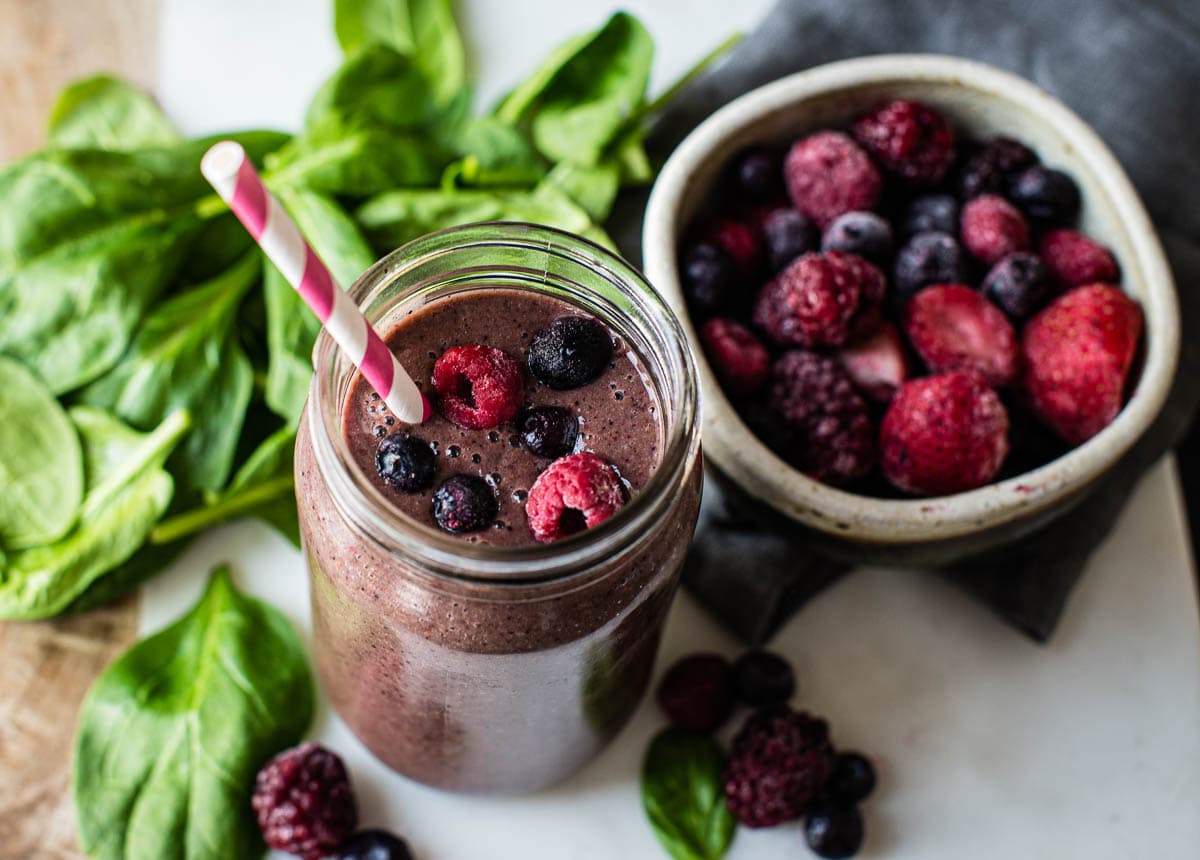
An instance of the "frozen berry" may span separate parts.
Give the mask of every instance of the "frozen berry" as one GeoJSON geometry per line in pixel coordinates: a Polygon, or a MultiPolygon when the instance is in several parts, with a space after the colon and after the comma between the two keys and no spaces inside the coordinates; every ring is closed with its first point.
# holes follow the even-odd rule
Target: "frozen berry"
{"type": "Polygon", "coordinates": [[[777,654],[765,651],[755,650],[746,653],[736,660],[733,667],[733,683],[736,696],[739,701],[753,707],[784,704],[793,696],[796,686],[795,675],[789,662],[777,654]]]}
{"type": "Polygon", "coordinates": [[[406,432],[402,431],[384,437],[379,443],[376,454],[376,466],[379,477],[388,484],[405,493],[421,492],[432,486],[436,470],[436,458],[428,443],[421,439],[406,432]]]}
{"type": "Polygon", "coordinates": [[[831,771],[834,754],[825,721],[791,710],[785,706],[774,706],[759,710],[750,716],[732,741],[730,755],[723,778],[727,806],[738,822],[753,828],[774,826],[800,817],[815,798],[831,771]]]}
{"type": "Polygon", "coordinates": [[[876,168],[862,148],[848,136],[840,132],[822,131],[801,139],[792,146],[785,160],[784,175],[789,195],[795,208],[822,229],[839,215],[849,211],[873,209],[882,190],[882,180],[876,168]]]}
{"type": "Polygon", "coordinates": [[[791,264],[761,290],[753,309],[753,321],[772,341],[781,346],[836,347],[873,326],[877,320],[886,283],[882,274],[877,268],[856,255],[830,252],[806,254],[791,264]]]}
{"type": "Polygon", "coordinates": [[[696,654],[677,661],[666,673],[657,689],[657,701],[671,724],[697,733],[707,733],[720,727],[732,713],[734,705],[732,672],[729,662],[722,656],[715,654],[696,654]]]}
{"type": "Polygon", "coordinates": [[[756,229],[743,222],[727,218],[720,218],[701,225],[700,232],[703,241],[715,245],[725,251],[733,261],[738,272],[744,277],[753,277],[758,273],[762,263],[762,244],[756,229]]]}
{"type": "Polygon", "coordinates": [[[586,451],[559,458],[539,475],[530,489],[526,504],[526,513],[536,541],[547,543],[599,525],[617,512],[625,503],[625,492],[619,476],[611,464],[596,454],[586,451]]]}
{"type": "Polygon", "coordinates": [[[1051,277],[1060,288],[1064,288],[1096,282],[1116,283],[1119,279],[1119,270],[1115,259],[1109,250],[1094,240],[1076,231],[1065,229],[1056,229],[1048,232],[1041,238],[1040,253],[1051,277]]]}
{"type": "Polygon", "coordinates": [[[449,348],[435,362],[432,375],[433,388],[439,396],[442,412],[451,422],[468,429],[485,429],[497,426],[515,416],[522,402],[524,385],[520,367],[514,359],[502,350],[481,344],[468,344],[449,348]]]}
{"type": "Polygon", "coordinates": [[[985,143],[967,160],[959,177],[959,189],[963,198],[968,199],[984,194],[1004,194],[1007,190],[1009,178],[1016,172],[1037,162],[1037,154],[1021,143],[1011,138],[1001,136],[992,139],[985,143]]]}
{"type": "Polygon", "coordinates": [[[595,380],[603,371],[611,359],[613,348],[612,338],[606,327],[597,320],[581,316],[564,316],[556,319],[548,328],[538,332],[532,337],[528,358],[530,370],[538,380],[555,390],[574,389],[595,380]]]}
{"type": "Polygon", "coordinates": [[[355,834],[340,845],[335,855],[336,860],[412,860],[413,856],[407,844],[403,839],[381,830],[365,830],[355,834]]]}
{"type": "Polygon", "coordinates": [[[875,769],[869,760],[860,753],[852,752],[838,753],[834,761],[832,771],[823,791],[823,795],[836,802],[852,804],[863,800],[871,794],[875,787],[876,781],[875,769]]]}
{"type": "Polygon", "coordinates": [[[1038,165],[1030,167],[1017,174],[1011,179],[1008,189],[1008,196],[1029,218],[1039,223],[1063,226],[1073,223],[1077,218],[1081,204],[1080,190],[1074,180],[1066,173],[1038,165]]]}
{"type": "Polygon", "coordinates": [[[823,235],[821,247],[823,251],[837,251],[856,254],[878,265],[885,265],[890,259],[892,248],[892,233],[888,222],[875,213],[855,211],[843,214],[834,220],[826,229],[823,235]]]}
{"type": "Polygon", "coordinates": [[[819,235],[814,225],[799,212],[789,207],[782,207],[769,211],[763,218],[761,224],[769,269],[772,274],[778,273],[798,257],[817,248],[819,235]]]}
{"type": "Polygon", "coordinates": [[[959,227],[959,204],[957,198],[947,194],[928,194],[913,198],[906,207],[901,220],[902,232],[906,237],[925,232],[932,231],[956,235],[959,227]]]}
{"type": "Polygon", "coordinates": [[[853,857],[861,848],[864,837],[864,827],[860,812],[854,806],[820,802],[807,811],[804,823],[805,844],[819,857],[837,860],[853,857]]]}
{"type": "Polygon", "coordinates": [[[875,436],[867,406],[836,359],[799,349],[782,354],[772,367],[768,401],[772,410],[791,430],[794,441],[789,450],[779,451],[783,457],[807,474],[825,483],[843,485],[866,475],[875,464],[875,436]]]}
{"type": "Polygon", "coordinates": [[[981,374],[989,384],[998,387],[1011,383],[1016,375],[1018,364],[1018,345],[1014,329],[1004,314],[976,290],[961,284],[945,284],[927,287],[916,294],[907,304],[904,315],[904,327],[912,346],[932,372],[941,373],[956,370],[972,370],[981,374]]]}
{"type": "Polygon", "coordinates": [[[880,433],[880,455],[883,474],[897,488],[916,495],[939,496],[966,491],[989,483],[998,471],[1008,451],[1006,410],[996,393],[976,373],[958,371],[909,381],[896,394],[882,422],[880,433]]]}
{"type": "Polygon", "coordinates": [[[446,479],[435,491],[432,501],[432,511],[435,520],[441,528],[448,532],[457,534],[481,531],[491,525],[498,513],[498,503],[494,491],[484,479],[475,475],[459,474],[446,479]]]}
{"type": "Polygon", "coordinates": [[[567,408],[558,406],[541,406],[530,408],[524,411],[518,421],[518,427],[524,446],[535,455],[552,459],[560,457],[573,452],[579,435],[579,419],[573,411],[567,408]]]}
{"type": "Polygon", "coordinates": [[[1015,320],[1022,320],[1035,312],[1048,300],[1050,293],[1050,284],[1046,270],[1039,257],[1028,252],[1016,252],[1003,258],[993,266],[984,279],[982,289],[985,295],[1015,320]]]}
{"type": "Polygon", "coordinates": [[[691,246],[683,254],[681,260],[681,277],[684,290],[694,313],[702,317],[718,313],[730,298],[737,277],[735,264],[725,251],[712,243],[702,242],[691,246]]]}
{"type": "Polygon", "coordinates": [[[966,276],[966,262],[960,245],[950,234],[938,232],[925,232],[914,235],[897,253],[894,263],[894,283],[900,300],[906,299],[923,287],[930,284],[963,282],[966,276]]]}
{"type": "Polygon", "coordinates": [[[270,760],[258,773],[252,799],[252,806],[265,842],[269,847],[296,855],[306,860],[317,860],[333,851],[356,828],[358,817],[357,806],[345,767],[335,753],[315,743],[308,742],[281,753],[270,760]]]}
{"type": "Polygon", "coordinates": [[[955,137],[950,125],[942,115],[926,105],[911,100],[896,100],[860,117],[853,125],[854,138],[890,173],[912,185],[935,185],[942,179],[953,162],[955,153],[955,137]]]}
{"type": "Polygon", "coordinates": [[[969,252],[987,265],[993,264],[1009,254],[1029,248],[1029,231],[1024,218],[1016,208],[1001,196],[987,194],[974,197],[962,209],[960,230],[963,243],[969,252]]]}
{"type": "Polygon", "coordinates": [[[869,336],[855,340],[838,351],[838,359],[856,387],[873,401],[883,403],[889,402],[901,384],[908,379],[911,373],[909,360],[899,333],[894,325],[885,321],[869,336]]]}
{"type": "Polygon", "coordinates": [[[765,147],[752,147],[737,154],[730,164],[726,180],[728,191],[736,203],[746,206],[758,205],[782,196],[782,177],[781,166],[777,154],[765,147]]]}
{"type": "Polygon", "coordinates": [[[769,369],[769,357],[766,349],[751,331],[731,319],[717,318],[708,321],[701,330],[701,339],[714,371],[732,397],[742,397],[753,393],[762,386],[767,377],[769,369]]]}

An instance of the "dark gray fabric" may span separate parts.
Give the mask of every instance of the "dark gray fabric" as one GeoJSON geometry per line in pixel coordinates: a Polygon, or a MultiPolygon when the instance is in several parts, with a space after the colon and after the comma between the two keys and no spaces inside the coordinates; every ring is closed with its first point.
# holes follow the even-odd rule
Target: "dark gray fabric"
{"type": "MultiPolygon", "coordinates": [[[[758,29],[740,44],[730,58],[683,93],[658,123],[650,140],[651,155],[661,159],[697,124],[717,108],[750,89],[790,73],[833,60],[878,53],[927,52],[958,55],[994,64],[1033,80],[1078,112],[1108,143],[1131,176],[1161,233],[1180,292],[1184,336],[1180,370],[1167,408],[1153,428],[1086,503],[1045,530],[1007,549],[968,561],[943,572],[1037,641],[1048,639],[1091,553],[1110,529],[1140,474],[1184,437],[1200,397],[1200,217],[1200,125],[1192,106],[1200,90],[1200,3],[1195,0],[1144,2],[1117,0],[990,0],[983,2],[860,0],[782,0],[758,29]]],[[[749,641],[762,641],[809,597],[838,577],[838,570],[816,559],[807,570],[790,570],[772,560],[812,557],[791,535],[763,532],[729,514],[714,483],[709,481],[700,531],[684,581],[731,630],[749,641]]],[[[618,242],[632,260],[639,261],[643,194],[624,197],[614,218],[618,242]]]]}

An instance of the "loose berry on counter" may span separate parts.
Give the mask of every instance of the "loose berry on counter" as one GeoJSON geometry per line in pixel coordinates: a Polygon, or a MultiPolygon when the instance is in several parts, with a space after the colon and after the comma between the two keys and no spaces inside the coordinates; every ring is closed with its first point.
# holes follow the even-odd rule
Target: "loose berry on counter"
{"type": "Polygon", "coordinates": [[[1049,231],[1041,238],[1040,254],[1053,280],[1062,288],[1098,282],[1116,283],[1119,279],[1119,270],[1115,259],[1109,250],[1091,238],[1070,229],[1057,229],[1049,231]]]}
{"type": "Polygon", "coordinates": [[[493,523],[498,513],[498,503],[493,488],[482,478],[475,475],[459,474],[446,479],[435,491],[431,505],[433,516],[438,525],[447,532],[458,534],[475,532],[485,529],[493,523]]]}
{"type": "Polygon", "coordinates": [[[726,391],[733,397],[742,397],[752,394],[763,386],[768,376],[770,360],[767,350],[753,333],[741,324],[727,318],[715,318],[707,322],[701,329],[700,336],[711,365],[726,391]]]}
{"type": "Polygon", "coordinates": [[[955,138],[952,128],[942,115],[926,105],[911,100],[896,100],[858,118],[853,125],[853,137],[890,173],[913,186],[936,185],[942,179],[953,162],[955,153],[955,138]]]}
{"type": "Polygon", "coordinates": [[[798,211],[789,207],[780,207],[770,211],[762,218],[761,229],[764,239],[768,264],[771,274],[776,274],[805,253],[816,250],[819,243],[819,234],[815,226],[798,211]]]}
{"type": "Polygon", "coordinates": [[[537,456],[553,459],[573,453],[579,434],[579,418],[570,408],[555,406],[539,406],[527,409],[520,416],[517,424],[521,439],[528,450],[537,456]]]}
{"type": "Polygon", "coordinates": [[[1024,168],[1037,163],[1038,156],[1025,145],[1011,138],[1001,136],[990,139],[968,158],[959,177],[959,188],[962,198],[968,199],[984,194],[1003,194],[1007,192],[1010,177],[1024,168]]]}
{"type": "Polygon", "coordinates": [[[1008,197],[1031,220],[1044,225],[1066,226],[1074,223],[1078,216],[1081,205],[1080,191],[1074,180],[1064,172],[1040,166],[1031,166],[1015,175],[1008,186],[1008,197]]]}
{"type": "Polygon", "coordinates": [[[915,197],[907,205],[901,218],[901,232],[906,237],[930,231],[956,235],[959,227],[960,209],[958,200],[953,195],[936,193],[915,197]]]}
{"type": "Polygon", "coordinates": [[[537,541],[545,543],[564,538],[583,530],[595,527],[616,513],[625,503],[625,490],[615,469],[605,460],[596,454],[586,451],[559,458],[539,475],[530,489],[526,504],[526,512],[533,535],[537,541]]]}
{"type": "Polygon", "coordinates": [[[983,280],[982,287],[984,294],[1014,320],[1023,320],[1039,310],[1050,297],[1051,287],[1046,269],[1039,257],[1029,252],[1016,252],[1003,258],[994,265],[983,280]]]}
{"type": "Polygon", "coordinates": [[[601,374],[611,359],[613,350],[612,338],[606,327],[597,320],[582,316],[565,316],[555,319],[549,327],[534,334],[530,344],[528,358],[530,371],[539,381],[556,391],[577,388],[594,380],[601,374]]]}
{"type": "Polygon", "coordinates": [[[495,427],[515,416],[523,401],[524,385],[520,367],[511,356],[497,348],[478,344],[468,344],[449,348],[435,362],[432,374],[432,385],[439,397],[442,413],[452,422],[467,429],[486,429],[495,427]]]}
{"type": "Polygon", "coordinates": [[[683,254],[681,260],[681,278],[684,290],[694,313],[702,318],[718,313],[729,301],[736,287],[738,276],[736,264],[726,252],[715,244],[704,242],[690,246],[683,254]]]}
{"type": "Polygon", "coordinates": [[[856,255],[829,252],[805,254],[786,268],[762,289],[754,306],[753,321],[773,342],[780,346],[835,347],[844,344],[853,336],[871,328],[877,322],[881,302],[886,285],[883,275],[877,268],[856,255]]]}
{"type": "Polygon", "coordinates": [[[825,802],[818,802],[805,814],[804,831],[805,841],[809,848],[820,857],[835,860],[853,857],[861,848],[864,837],[864,826],[860,812],[852,805],[841,805],[825,802]]]}
{"type": "Polygon", "coordinates": [[[821,244],[821,251],[835,251],[856,254],[878,266],[884,266],[890,261],[892,252],[892,233],[888,222],[875,213],[855,211],[843,214],[834,220],[825,230],[821,244]]]}
{"type": "Polygon", "coordinates": [[[743,206],[761,205],[782,197],[782,169],[779,156],[772,150],[765,147],[751,147],[737,154],[730,164],[726,178],[726,187],[733,202],[743,206]]]}
{"type": "Polygon", "coordinates": [[[744,654],[736,660],[733,666],[733,686],[737,700],[752,707],[786,704],[794,694],[796,687],[795,675],[789,662],[779,655],[767,651],[755,650],[744,654]]]}
{"type": "Polygon", "coordinates": [[[971,370],[980,374],[988,384],[999,388],[1014,381],[1018,366],[1018,342],[1013,328],[1006,315],[976,290],[960,284],[946,284],[927,287],[916,294],[906,305],[904,316],[905,331],[914,349],[933,373],[943,373],[956,370],[971,370]]]}
{"type": "Polygon", "coordinates": [[[413,860],[413,856],[407,844],[403,839],[381,830],[365,830],[353,835],[339,846],[335,855],[336,860],[413,860]]]}
{"type": "Polygon", "coordinates": [[[967,277],[966,262],[961,246],[951,234],[938,232],[925,232],[914,235],[897,253],[894,264],[894,285],[899,299],[906,300],[923,287],[931,284],[963,282],[967,277]]]}
{"type": "Polygon", "coordinates": [[[865,151],[847,135],[839,132],[823,131],[805,137],[793,144],[785,159],[784,176],[789,195],[795,208],[822,229],[839,215],[851,211],[873,209],[880,195],[882,187],[881,177],[865,151]]]}
{"type": "Polygon", "coordinates": [[[897,488],[916,495],[941,496],[973,489],[990,482],[1001,466],[1008,451],[1006,410],[996,393],[976,373],[958,371],[909,381],[901,387],[884,417],[880,433],[880,456],[884,476],[897,488]]]}
{"type": "Polygon", "coordinates": [[[733,672],[728,660],[718,654],[695,654],[679,660],[666,672],[657,689],[657,701],[671,724],[693,732],[706,733],[719,728],[733,712],[734,702],[733,672]]]}
{"type": "Polygon", "coordinates": [[[874,790],[876,783],[876,773],[871,761],[859,752],[842,752],[835,757],[831,774],[823,789],[823,795],[835,803],[852,804],[866,799],[874,790]]]}
{"type": "Polygon", "coordinates": [[[315,743],[306,742],[271,759],[258,773],[252,799],[252,806],[265,842],[269,847],[296,855],[306,860],[318,860],[332,852],[357,827],[358,813],[354,796],[344,764],[335,753],[315,743]]]}
{"type": "Polygon", "coordinates": [[[1002,197],[985,193],[972,199],[962,209],[960,232],[963,244],[971,254],[987,265],[993,264],[1009,254],[1029,248],[1029,230],[1024,218],[1018,210],[1002,197]]]}
{"type": "Polygon", "coordinates": [[[841,349],[837,356],[843,368],[859,391],[875,402],[886,403],[890,401],[901,384],[907,380],[911,374],[910,363],[898,330],[892,323],[886,321],[881,323],[874,333],[864,338],[857,339],[841,349]]]}
{"type": "Polygon", "coordinates": [[[384,437],[379,442],[376,454],[376,466],[379,477],[389,485],[404,493],[422,492],[432,486],[436,471],[436,457],[427,442],[405,431],[400,431],[384,437]]]}

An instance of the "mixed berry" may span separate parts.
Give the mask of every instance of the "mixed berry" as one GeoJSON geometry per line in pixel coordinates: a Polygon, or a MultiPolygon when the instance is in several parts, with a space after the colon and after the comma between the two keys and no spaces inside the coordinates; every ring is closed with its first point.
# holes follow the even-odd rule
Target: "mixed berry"
{"type": "Polygon", "coordinates": [[[937,495],[966,491],[1044,463],[1099,433],[1121,412],[1143,337],[1141,308],[1120,289],[1120,268],[1110,249],[1074,229],[1082,205],[1079,187],[1067,173],[1041,163],[1037,153],[1018,140],[1000,136],[981,142],[961,139],[945,116],[918,101],[895,100],[853,119],[847,130],[819,130],[792,143],[784,153],[761,145],[734,156],[709,211],[690,228],[681,251],[681,281],[709,363],[726,393],[761,439],[792,465],[820,481],[875,495],[937,495]],[[1049,433],[1009,433],[1036,423],[1049,433]],[[774,169],[774,188],[763,178],[774,169]]]}

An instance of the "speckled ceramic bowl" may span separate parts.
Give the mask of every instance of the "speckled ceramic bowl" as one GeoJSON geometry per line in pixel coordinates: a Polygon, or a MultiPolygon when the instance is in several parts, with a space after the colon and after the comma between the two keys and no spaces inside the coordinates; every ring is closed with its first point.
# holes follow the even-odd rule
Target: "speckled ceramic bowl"
{"type": "Polygon", "coordinates": [[[646,274],[678,310],[693,346],[701,382],[704,450],[716,474],[749,502],[810,533],[820,548],[848,560],[943,563],[1020,538],[1071,508],[1148,428],[1164,404],[1176,367],[1179,344],[1178,310],[1172,277],[1148,215],[1119,163],[1098,136],[1073,112],[1028,81],[986,65],[950,57],[927,55],[888,55],[831,63],[777,81],[738,98],[712,115],[681,144],[664,167],[650,197],[643,235],[646,274]],[[1001,482],[953,496],[907,500],[882,499],[845,492],[812,480],[785,463],[754,436],[731,406],[704,357],[684,303],[676,264],[679,238],[695,212],[703,205],[728,158],[744,146],[758,142],[786,142],[823,127],[840,127],[861,110],[894,97],[920,100],[944,112],[957,126],[980,138],[1003,133],[1022,139],[1038,151],[1045,163],[1069,171],[1080,184],[1084,203],[1080,228],[1112,247],[1122,266],[1122,287],[1141,303],[1146,323],[1144,366],[1131,397],[1116,420],[1093,439],[1042,467],[1001,482]]]}

